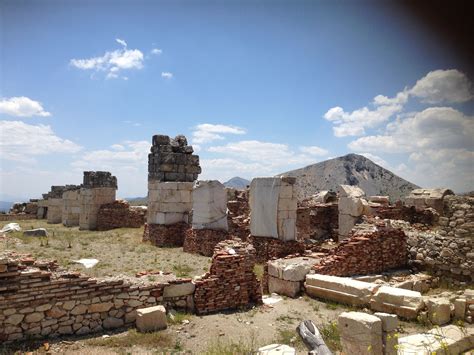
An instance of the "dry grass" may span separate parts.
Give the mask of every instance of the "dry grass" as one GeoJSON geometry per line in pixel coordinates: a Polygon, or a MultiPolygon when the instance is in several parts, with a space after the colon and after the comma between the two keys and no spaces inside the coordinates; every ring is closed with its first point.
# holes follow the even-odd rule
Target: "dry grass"
{"type": "Polygon", "coordinates": [[[145,348],[152,348],[157,351],[181,350],[181,346],[176,340],[170,332],[160,331],[161,332],[141,333],[133,329],[128,330],[125,334],[115,335],[105,338],[96,338],[86,341],[87,344],[93,346],[98,346],[110,348],[118,348],[125,349],[135,344],[145,348]]]}
{"type": "Polygon", "coordinates": [[[133,276],[139,271],[150,270],[159,270],[172,272],[181,276],[194,276],[203,274],[209,267],[209,258],[192,254],[183,253],[182,248],[158,248],[142,241],[143,228],[122,228],[103,232],[93,231],[79,231],[78,227],[69,228],[58,224],[47,224],[45,220],[27,220],[18,222],[23,230],[34,228],[47,228],[49,235],[46,241],[36,237],[23,237],[22,232],[10,233],[6,241],[0,241],[0,250],[11,250],[22,253],[31,253],[34,257],[46,259],[56,259],[60,265],[69,269],[83,271],[91,276],[98,277],[122,274],[133,276]],[[82,258],[97,258],[99,262],[93,269],[84,269],[81,265],[70,262],[82,258]],[[17,238],[22,243],[15,243],[10,238],[17,238]]]}

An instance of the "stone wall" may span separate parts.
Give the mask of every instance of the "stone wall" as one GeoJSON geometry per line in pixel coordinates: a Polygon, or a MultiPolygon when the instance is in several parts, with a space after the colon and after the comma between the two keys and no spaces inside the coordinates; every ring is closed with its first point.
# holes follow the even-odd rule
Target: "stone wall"
{"type": "Polygon", "coordinates": [[[320,264],[313,267],[316,273],[337,276],[343,276],[364,275],[378,273],[392,269],[403,267],[407,266],[407,237],[401,229],[392,228],[389,221],[379,221],[372,224],[365,223],[359,225],[352,231],[350,236],[339,244],[336,248],[330,251],[329,255],[321,260],[320,264]]]}
{"type": "Polygon", "coordinates": [[[101,205],[111,203],[115,201],[116,195],[116,187],[96,187],[94,188],[81,188],[80,193],[80,201],[81,211],[79,221],[79,228],[82,230],[95,230],[97,227],[97,219],[99,210],[101,205]]]}
{"type": "Polygon", "coordinates": [[[444,198],[443,211],[443,217],[440,217],[438,222],[440,227],[439,233],[443,236],[456,237],[463,237],[474,238],[474,197],[464,196],[458,196],[452,195],[444,198]]]}
{"type": "Polygon", "coordinates": [[[261,286],[253,271],[255,263],[255,250],[253,246],[238,239],[234,239],[221,242],[216,247],[212,260],[210,271],[200,278],[195,280],[196,287],[194,297],[195,308],[197,314],[205,314],[230,309],[234,309],[252,304],[258,304],[262,303],[262,295],[261,286]]]}
{"type": "Polygon", "coordinates": [[[233,238],[233,236],[226,231],[219,230],[203,229],[196,229],[188,228],[185,232],[185,237],[183,245],[183,251],[185,252],[203,255],[204,256],[211,257],[217,244],[222,241],[233,238]]]}
{"type": "Polygon", "coordinates": [[[81,187],[88,188],[98,188],[107,187],[117,189],[117,178],[109,172],[103,171],[85,171],[83,178],[83,186],[81,187]]]}
{"type": "Polygon", "coordinates": [[[101,205],[98,212],[97,221],[97,230],[102,231],[118,228],[139,228],[145,224],[146,209],[138,207],[131,207],[128,202],[122,200],[118,200],[111,203],[101,205]]]}
{"type": "Polygon", "coordinates": [[[43,338],[71,334],[82,335],[134,324],[137,309],[162,304],[169,307],[193,311],[193,301],[194,285],[190,279],[177,279],[172,275],[155,276],[159,281],[151,283],[136,279],[125,280],[116,278],[98,280],[76,272],[62,272],[57,270],[57,265],[53,262],[37,261],[31,258],[4,254],[0,258],[0,342],[34,338],[43,338]]]}
{"type": "Polygon", "coordinates": [[[168,136],[164,135],[156,135],[152,137],[152,144],[148,158],[148,179],[154,181],[167,181],[192,182],[196,180],[201,171],[199,163],[199,156],[192,154],[193,150],[192,146],[187,145],[187,140],[185,136],[179,135],[172,139],[168,136]]]}
{"type": "Polygon", "coordinates": [[[62,211],[62,224],[69,227],[74,226],[79,226],[79,221],[81,209],[80,202],[80,186],[74,189],[69,189],[62,194],[62,204],[63,202],[62,211]]]}
{"type": "Polygon", "coordinates": [[[371,215],[381,217],[379,218],[384,219],[401,220],[406,221],[412,224],[422,224],[426,226],[434,226],[438,223],[439,215],[434,209],[430,208],[418,210],[413,206],[407,206],[399,204],[398,205],[388,206],[379,206],[370,208],[371,215]]]}
{"type": "Polygon", "coordinates": [[[56,198],[50,197],[47,201],[48,208],[47,215],[47,223],[51,224],[55,224],[62,223],[62,217],[63,203],[62,198],[56,198]]]}
{"type": "Polygon", "coordinates": [[[41,200],[38,200],[37,219],[43,219],[47,218],[47,200],[43,199],[39,199],[41,200]]]}
{"type": "Polygon", "coordinates": [[[312,239],[318,241],[323,241],[329,239],[337,240],[338,236],[337,230],[338,230],[338,203],[330,203],[328,204],[318,204],[310,206],[298,207],[296,224],[297,232],[297,239],[301,241],[303,240],[312,239]]]}
{"type": "Polygon", "coordinates": [[[294,186],[296,179],[291,177],[276,177],[272,178],[256,178],[252,180],[250,188],[250,197],[249,199],[251,212],[250,229],[253,236],[279,239],[283,241],[290,241],[296,239],[296,221],[297,201],[294,186]]]}
{"type": "Polygon", "coordinates": [[[443,213],[444,203],[443,201],[447,196],[455,194],[451,190],[447,189],[440,188],[436,189],[416,189],[411,192],[410,195],[405,198],[405,205],[409,207],[413,206],[418,210],[423,210],[429,208],[434,208],[441,216],[443,213]]]}

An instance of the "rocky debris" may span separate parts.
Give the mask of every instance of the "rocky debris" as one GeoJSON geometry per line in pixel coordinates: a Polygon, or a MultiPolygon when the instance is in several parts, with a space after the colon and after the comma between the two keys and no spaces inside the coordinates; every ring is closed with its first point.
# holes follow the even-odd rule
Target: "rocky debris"
{"type": "Polygon", "coordinates": [[[421,293],[414,291],[385,286],[381,286],[372,297],[370,303],[371,310],[388,313],[394,313],[403,318],[408,319],[416,319],[419,313],[424,308],[424,302],[421,293]]]}
{"type": "Polygon", "coordinates": [[[29,236],[44,237],[48,237],[48,233],[46,229],[44,228],[36,228],[38,229],[25,230],[23,233],[24,236],[29,236]]]}
{"type": "Polygon", "coordinates": [[[262,304],[262,298],[261,286],[253,271],[255,263],[255,250],[253,246],[238,239],[234,239],[221,242],[216,246],[211,265],[210,271],[200,278],[195,280],[196,289],[194,295],[194,301],[197,314],[207,314],[212,312],[238,308],[253,303],[262,304]]]}
{"type": "Polygon", "coordinates": [[[383,354],[382,329],[382,321],[376,316],[361,312],[344,312],[338,316],[338,328],[340,333],[342,349],[345,354],[383,354]]]}
{"type": "Polygon", "coordinates": [[[35,215],[37,214],[38,206],[38,200],[34,199],[30,199],[30,201],[28,202],[22,202],[14,203],[10,209],[9,214],[17,215],[22,214],[31,215],[35,215]]]}
{"type": "Polygon", "coordinates": [[[168,181],[191,182],[195,181],[201,172],[201,168],[199,164],[199,155],[193,155],[193,147],[187,144],[187,140],[185,136],[179,135],[172,139],[168,136],[164,135],[154,135],[152,139],[152,144],[148,158],[148,179],[155,181],[168,181]]]}
{"type": "Polygon", "coordinates": [[[459,327],[454,325],[450,325],[442,327],[437,327],[426,332],[399,338],[398,355],[424,354],[428,353],[433,354],[461,354],[474,347],[474,328],[459,327]]]}
{"type": "Polygon", "coordinates": [[[450,195],[454,195],[453,191],[445,188],[440,188],[436,189],[416,189],[412,191],[405,199],[405,203],[407,207],[414,206],[418,210],[423,210],[429,208],[434,208],[439,214],[443,214],[444,205],[443,201],[445,197],[450,195]]]}
{"type": "Polygon", "coordinates": [[[340,276],[345,276],[375,274],[384,271],[396,268],[403,267],[407,264],[407,238],[404,232],[400,229],[393,227],[390,221],[379,221],[381,220],[370,223],[359,224],[350,237],[346,239],[335,248],[330,251],[327,257],[322,259],[319,265],[313,267],[316,273],[340,276]]]}
{"type": "Polygon", "coordinates": [[[426,307],[427,305],[428,318],[432,324],[437,325],[443,325],[451,321],[451,313],[454,312],[454,307],[451,303],[448,298],[429,298],[425,301],[426,307]]]}
{"type": "Polygon", "coordinates": [[[160,305],[158,306],[149,307],[145,308],[137,309],[136,314],[136,326],[139,332],[150,332],[165,329],[167,328],[166,309],[160,305]]]}
{"type": "Polygon", "coordinates": [[[128,202],[122,200],[118,200],[111,203],[101,205],[98,212],[97,219],[97,230],[102,231],[118,228],[140,228],[145,222],[146,209],[131,207],[128,202]]]}
{"type": "Polygon", "coordinates": [[[108,187],[118,189],[117,182],[117,178],[109,172],[103,171],[84,171],[83,180],[83,187],[87,189],[104,187],[108,187]]]}

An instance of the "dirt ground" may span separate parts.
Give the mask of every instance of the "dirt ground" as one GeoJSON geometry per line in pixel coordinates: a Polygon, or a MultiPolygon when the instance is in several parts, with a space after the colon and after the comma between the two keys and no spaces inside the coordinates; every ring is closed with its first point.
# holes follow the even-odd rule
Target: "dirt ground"
{"type": "Polygon", "coordinates": [[[199,255],[183,253],[182,248],[158,248],[148,243],[142,243],[143,228],[122,228],[103,232],[91,231],[79,231],[78,227],[67,228],[60,224],[49,224],[44,220],[28,220],[24,221],[11,221],[19,224],[22,229],[44,228],[48,230],[49,237],[45,240],[35,237],[24,237],[21,232],[10,233],[7,238],[0,238],[0,251],[11,250],[22,253],[31,253],[35,258],[50,259],[56,259],[60,265],[69,269],[81,271],[91,276],[97,277],[110,276],[122,274],[133,276],[138,272],[146,270],[159,270],[172,272],[178,276],[194,276],[201,275],[209,269],[211,259],[199,255]],[[85,269],[82,265],[71,262],[82,258],[94,258],[100,261],[93,269],[85,269]]]}
{"type": "MultiPolygon", "coordinates": [[[[304,296],[297,299],[282,297],[282,300],[272,305],[263,305],[249,309],[202,316],[183,314],[176,314],[174,318],[169,320],[169,326],[167,330],[149,334],[139,334],[133,328],[81,337],[67,337],[48,340],[46,348],[41,341],[35,342],[26,342],[7,347],[0,346],[0,353],[6,354],[29,351],[36,353],[101,354],[122,354],[161,353],[228,354],[249,353],[264,345],[279,343],[295,346],[299,354],[305,354],[306,350],[295,330],[296,326],[303,320],[310,319],[317,324],[327,342],[336,353],[340,346],[335,322],[339,314],[345,311],[354,309],[339,304],[312,299],[304,296]]],[[[9,234],[6,238],[0,238],[0,250],[12,250],[23,253],[31,253],[34,257],[48,259],[57,259],[61,266],[82,271],[92,276],[101,276],[125,274],[131,275],[144,270],[157,270],[170,271],[181,276],[193,276],[202,274],[209,269],[210,258],[184,253],[181,248],[158,248],[141,241],[143,229],[120,229],[104,232],[79,231],[78,228],[67,228],[60,225],[50,225],[41,220],[19,221],[22,230],[43,227],[48,229],[50,236],[47,242],[36,237],[23,237],[21,232],[9,234]],[[71,259],[96,258],[101,261],[92,269],[85,269],[80,265],[71,263],[71,259]]],[[[400,336],[420,332],[423,328],[419,323],[401,323],[400,336]]]]}

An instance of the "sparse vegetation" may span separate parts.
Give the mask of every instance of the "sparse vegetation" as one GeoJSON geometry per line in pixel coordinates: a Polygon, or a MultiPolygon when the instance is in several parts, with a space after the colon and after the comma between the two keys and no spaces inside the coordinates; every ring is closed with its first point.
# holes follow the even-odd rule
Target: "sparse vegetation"
{"type": "Polygon", "coordinates": [[[131,329],[124,334],[119,334],[104,338],[97,338],[88,340],[87,344],[95,346],[100,346],[114,348],[127,348],[134,344],[138,344],[142,346],[152,348],[155,350],[169,350],[175,348],[176,342],[172,334],[164,331],[147,333],[141,333],[134,329],[131,329]]]}
{"type": "Polygon", "coordinates": [[[334,351],[340,351],[342,350],[339,331],[337,325],[337,321],[333,321],[326,324],[319,325],[318,328],[320,332],[323,339],[330,350],[334,351]]]}

